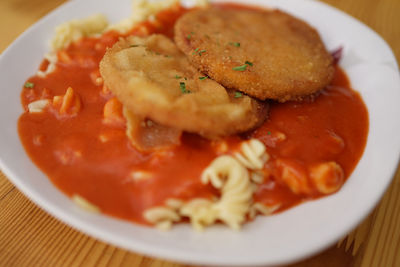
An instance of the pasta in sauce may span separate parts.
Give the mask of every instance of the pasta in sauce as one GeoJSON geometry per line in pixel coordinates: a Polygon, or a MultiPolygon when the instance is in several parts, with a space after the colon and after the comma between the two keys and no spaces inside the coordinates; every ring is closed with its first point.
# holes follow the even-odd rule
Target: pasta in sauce
{"type": "Polygon", "coordinates": [[[307,200],[314,199],[336,192],[349,176],[363,153],[368,131],[368,113],[358,93],[352,90],[344,72],[337,66],[334,81],[313,100],[299,102],[271,103],[269,119],[257,129],[244,135],[210,141],[193,134],[183,133],[178,145],[147,153],[141,152],[132,147],[126,133],[126,122],[122,106],[103,84],[99,71],[99,63],[107,48],[112,46],[121,36],[137,35],[141,36],[154,33],[160,33],[172,38],[174,21],[188,9],[177,6],[158,12],[155,21],[145,21],[123,34],[112,30],[95,37],[82,37],[56,52],[57,60],[45,59],[41,65],[38,74],[28,79],[22,91],[21,100],[25,111],[21,116],[18,123],[20,138],[29,156],[60,190],[91,210],[143,224],[153,224],[162,229],[168,229],[174,223],[189,219],[196,229],[221,221],[234,229],[257,214],[267,215],[284,210],[307,200]]]}

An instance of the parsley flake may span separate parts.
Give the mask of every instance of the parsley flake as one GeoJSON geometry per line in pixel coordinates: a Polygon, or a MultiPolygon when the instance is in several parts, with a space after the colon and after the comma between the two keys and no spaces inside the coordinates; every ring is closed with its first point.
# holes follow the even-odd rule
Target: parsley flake
{"type": "Polygon", "coordinates": [[[194,55],[198,52],[200,48],[196,48],[192,54],[194,55]]]}
{"type": "Polygon", "coordinates": [[[245,71],[248,65],[246,64],[232,68],[232,70],[239,71],[245,71]]]}
{"type": "Polygon", "coordinates": [[[204,53],[207,51],[205,50],[201,50],[197,53],[201,56],[203,52],[204,53]]]}
{"type": "Polygon", "coordinates": [[[175,75],[175,79],[178,79],[183,78],[181,76],[177,75],[175,75]]]}
{"type": "Polygon", "coordinates": [[[232,68],[233,70],[238,71],[245,71],[247,68],[247,66],[253,66],[253,63],[248,61],[245,61],[245,64],[243,65],[232,68]]]}
{"type": "Polygon", "coordinates": [[[34,87],[34,83],[30,82],[26,82],[24,85],[25,88],[33,88],[34,87]]]}
{"type": "Polygon", "coordinates": [[[229,42],[229,46],[230,45],[237,47],[240,47],[240,43],[238,42],[229,42]]]}
{"type": "Polygon", "coordinates": [[[271,132],[269,131],[266,133],[269,135],[271,135],[271,132]]]}
{"type": "Polygon", "coordinates": [[[180,89],[183,94],[192,93],[190,91],[186,89],[186,84],[184,82],[180,82],[180,89]]]}
{"type": "Polygon", "coordinates": [[[207,76],[203,76],[198,78],[201,80],[204,80],[208,78],[207,76]]]}
{"type": "Polygon", "coordinates": [[[237,91],[236,91],[234,95],[235,98],[239,98],[243,96],[243,94],[241,92],[237,91]]]}

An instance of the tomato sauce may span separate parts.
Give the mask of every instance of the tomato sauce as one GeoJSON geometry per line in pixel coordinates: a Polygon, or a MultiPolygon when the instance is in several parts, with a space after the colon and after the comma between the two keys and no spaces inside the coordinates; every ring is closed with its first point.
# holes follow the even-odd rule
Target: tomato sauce
{"type": "MultiPolygon", "coordinates": [[[[266,146],[270,159],[266,165],[264,172],[267,177],[254,194],[254,200],[268,204],[281,203],[280,211],[306,200],[322,196],[312,185],[306,193],[296,194],[280,178],[279,164],[288,162],[300,172],[307,173],[310,166],[319,162],[333,161],[341,165],[346,178],[350,175],[362,155],[366,142],[368,131],[368,113],[359,95],[351,89],[347,77],[338,67],[333,82],[314,99],[301,102],[271,103],[269,119],[256,130],[244,136],[233,136],[223,140],[228,146],[228,152],[222,152],[217,148],[222,141],[210,141],[193,134],[183,134],[182,144],[176,147],[151,153],[141,153],[131,146],[125,132],[125,124],[106,125],[103,120],[103,109],[106,102],[114,96],[104,91],[102,85],[95,82],[95,78],[99,76],[98,65],[107,48],[112,46],[121,35],[114,32],[108,32],[97,38],[84,38],[59,51],[55,71],[44,77],[34,76],[27,80],[34,84],[34,88],[22,88],[21,101],[26,112],[21,115],[18,124],[21,141],[32,160],[51,180],[62,191],[69,196],[80,195],[98,207],[103,213],[144,224],[143,211],[154,206],[163,204],[167,198],[177,198],[187,200],[198,197],[210,198],[218,197],[218,193],[212,186],[201,184],[200,175],[210,162],[222,153],[231,153],[244,138],[259,138],[266,146]],[[64,94],[70,86],[80,101],[80,110],[75,114],[61,114],[52,106],[39,113],[28,113],[28,104],[38,99],[51,99],[55,96],[64,94]],[[150,175],[151,179],[132,179],[137,175],[150,175]]],[[[161,12],[157,15],[157,23],[145,22],[131,30],[127,35],[145,35],[153,33],[162,33],[172,38],[174,21],[187,10],[181,7],[161,12]]],[[[49,63],[45,59],[39,69],[45,69],[49,63]]]]}
{"type": "MultiPolygon", "coordinates": [[[[272,158],[266,168],[276,168],[274,161],[283,159],[294,161],[299,170],[307,171],[308,166],[321,162],[336,161],[342,168],[346,178],[350,175],[362,155],[366,143],[368,131],[368,114],[365,106],[359,94],[351,89],[348,78],[340,68],[336,68],[335,76],[330,86],[323,90],[316,99],[302,102],[272,103],[268,121],[250,135],[259,139],[267,146],[267,150],[272,158]],[[276,136],[276,132],[285,134],[285,140],[280,141],[276,136]]],[[[314,198],[321,196],[316,192],[312,192],[305,196],[294,195],[286,186],[281,184],[276,174],[271,180],[261,186],[255,196],[255,200],[267,203],[281,202],[283,208],[292,206],[295,201],[299,202],[308,198],[314,198]]]]}

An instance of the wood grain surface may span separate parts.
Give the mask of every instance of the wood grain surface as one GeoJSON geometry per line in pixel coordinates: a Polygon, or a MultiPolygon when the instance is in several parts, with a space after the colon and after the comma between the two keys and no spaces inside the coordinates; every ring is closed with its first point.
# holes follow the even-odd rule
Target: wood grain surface
{"type": "MultiPolygon", "coordinates": [[[[0,266],[123,266],[180,267],[185,265],[174,263],[147,257],[126,251],[96,240],[69,227],[46,213],[28,199],[0,172],[0,266]]],[[[314,267],[318,266],[331,267],[341,266],[383,267],[400,266],[400,169],[398,169],[391,185],[380,203],[367,219],[337,245],[311,258],[289,266],[296,267],[314,267]]],[[[400,58],[400,0],[323,0],[327,3],[340,9],[362,21],[376,31],[389,43],[395,54],[398,62],[400,58]]],[[[1,20],[0,33],[0,53],[21,33],[44,15],[65,1],[63,0],[1,0],[0,5],[0,16],[1,20]]]]}

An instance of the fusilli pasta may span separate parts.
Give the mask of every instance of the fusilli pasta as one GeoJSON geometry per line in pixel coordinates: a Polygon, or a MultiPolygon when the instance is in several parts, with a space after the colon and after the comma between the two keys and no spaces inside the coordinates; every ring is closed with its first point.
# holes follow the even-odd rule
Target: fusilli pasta
{"type": "Polygon", "coordinates": [[[257,214],[261,214],[265,216],[271,215],[274,212],[280,208],[281,204],[277,204],[269,206],[266,205],[262,203],[257,202],[252,205],[250,209],[249,216],[250,218],[254,218],[257,214]]]}
{"type": "Polygon", "coordinates": [[[187,202],[177,199],[168,199],[166,202],[166,207],[156,207],[146,211],[144,215],[146,220],[164,229],[169,228],[173,222],[179,221],[181,217],[188,217],[193,227],[197,230],[201,230],[219,220],[235,230],[240,229],[241,224],[245,221],[247,214],[254,217],[258,213],[268,215],[280,207],[278,206],[268,207],[260,203],[256,203],[252,206],[252,198],[257,184],[262,183],[263,179],[262,169],[269,157],[267,153],[264,144],[256,139],[253,139],[242,143],[240,152],[234,153],[234,156],[226,155],[222,155],[213,160],[209,166],[204,170],[201,176],[201,182],[205,184],[209,183],[215,188],[220,190],[221,196],[218,200],[212,200],[201,198],[196,198],[187,202]]]}
{"type": "Polygon", "coordinates": [[[251,170],[258,170],[262,169],[264,165],[268,160],[270,156],[266,152],[266,148],[264,144],[260,141],[256,139],[252,139],[242,143],[240,148],[240,152],[233,153],[238,161],[246,167],[251,170]]]}
{"type": "Polygon", "coordinates": [[[177,222],[180,221],[181,217],[180,216],[176,210],[168,207],[164,207],[160,206],[161,207],[154,207],[145,211],[143,215],[146,220],[151,223],[156,225],[156,227],[162,230],[167,230],[171,227],[173,222],[177,222]]]}
{"type": "Polygon", "coordinates": [[[220,156],[211,163],[209,167],[204,170],[201,178],[203,183],[207,183],[209,182],[216,188],[221,189],[221,197],[219,201],[212,206],[217,212],[217,218],[219,219],[234,229],[239,229],[241,224],[244,222],[246,214],[248,211],[251,203],[253,191],[249,177],[248,171],[234,158],[230,156],[220,156]]]}
{"type": "Polygon", "coordinates": [[[218,215],[217,211],[214,207],[214,205],[212,201],[205,199],[197,198],[199,199],[194,199],[183,205],[183,206],[180,210],[181,216],[189,217],[192,225],[195,230],[201,231],[206,226],[213,224],[217,219],[218,215]]]}

